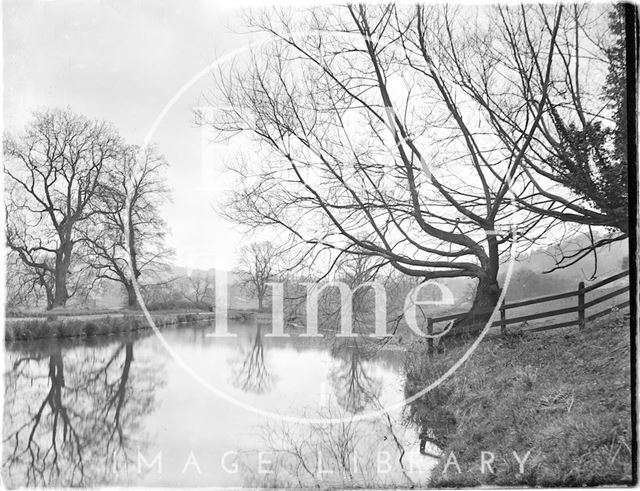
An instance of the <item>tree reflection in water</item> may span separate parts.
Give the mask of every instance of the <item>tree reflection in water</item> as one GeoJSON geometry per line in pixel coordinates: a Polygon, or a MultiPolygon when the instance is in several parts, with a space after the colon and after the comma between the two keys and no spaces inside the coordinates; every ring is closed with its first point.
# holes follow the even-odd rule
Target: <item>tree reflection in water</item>
{"type": "Polygon", "coordinates": [[[340,361],[339,365],[332,368],[329,377],[337,402],[341,408],[352,414],[360,413],[366,408],[375,404],[380,395],[382,383],[381,379],[371,376],[366,367],[366,363],[371,356],[366,347],[360,344],[355,338],[348,340],[335,340],[331,352],[332,356],[340,361]]]}
{"type": "Polygon", "coordinates": [[[256,328],[255,335],[252,337],[247,350],[246,347],[241,354],[239,363],[234,372],[233,385],[245,392],[263,393],[268,392],[271,387],[272,379],[265,362],[265,354],[262,329],[259,323],[256,328]]]}
{"type": "Polygon", "coordinates": [[[136,465],[137,451],[144,448],[146,439],[140,424],[141,417],[151,412],[155,404],[154,391],[160,380],[159,367],[146,360],[134,364],[134,341],[130,338],[119,342],[113,341],[89,348],[82,346],[72,348],[55,342],[47,346],[37,345],[7,351],[5,381],[4,442],[3,476],[7,486],[86,486],[100,484],[126,482],[129,468],[136,465]]]}
{"type": "MultiPolygon", "coordinates": [[[[420,453],[437,458],[441,456],[447,444],[449,435],[454,432],[456,425],[456,419],[453,413],[446,409],[446,403],[451,394],[451,388],[444,383],[409,404],[405,408],[405,422],[417,426],[420,442],[420,453]]],[[[406,365],[405,392],[405,398],[410,398],[438,377],[442,368],[437,368],[437,355],[433,354],[429,357],[408,357],[406,365]]]]}
{"type": "MultiPolygon", "coordinates": [[[[243,475],[243,485],[249,487],[293,487],[308,488],[312,487],[365,488],[388,487],[412,487],[426,478],[425,461],[421,463],[408,463],[405,457],[407,446],[411,444],[402,426],[391,415],[370,420],[355,421],[347,419],[340,423],[328,424],[319,424],[276,422],[267,423],[261,427],[262,451],[240,451],[237,461],[243,475]]],[[[311,418],[340,418],[348,415],[338,405],[332,404],[303,412],[299,416],[311,418]]]]}
{"type": "Polygon", "coordinates": [[[333,340],[330,352],[339,364],[328,373],[334,396],[320,406],[300,411],[297,415],[303,418],[343,419],[341,423],[323,424],[268,422],[261,426],[262,452],[271,472],[265,473],[260,463],[260,452],[247,450],[239,452],[238,463],[242,471],[245,487],[340,487],[344,488],[411,487],[425,481],[430,469],[436,463],[417,453],[416,433],[403,426],[401,414],[385,413],[381,399],[382,379],[371,375],[376,344],[354,339],[333,340]],[[349,417],[367,410],[383,410],[383,415],[376,418],[354,421],[349,417]],[[409,453],[412,446],[416,452],[409,453]]]}

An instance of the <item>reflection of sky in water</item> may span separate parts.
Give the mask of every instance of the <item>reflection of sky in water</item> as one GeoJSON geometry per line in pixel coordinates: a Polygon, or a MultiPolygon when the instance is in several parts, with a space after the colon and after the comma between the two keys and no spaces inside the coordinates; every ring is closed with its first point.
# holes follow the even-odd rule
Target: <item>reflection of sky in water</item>
{"type": "MultiPolygon", "coordinates": [[[[154,336],[146,336],[133,342],[132,380],[136,383],[129,387],[128,398],[141,397],[143,388],[150,389],[154,402],[142,408],[128,427],[129,459],[134,464],[129,469],[128,482],[150,485],[235,485],[284,484],[269,481],[270,476],[257,474],[257,451],[269,451],[271,456],[264,459],[278,462],[283,476],[289,463],[272,452],[291,446],[306,446],[302,457],[315,468],[318,458],[309,454],[311,448],[322,448],[323,465],[332,470],[332,445],[341,445],[348,436],[352,441],[349,456],[355,455],[363,473],[371,472],[378,452],[390,452],[392,467],[378,482],[406,486],[408,482],[397,461],[402,449],[404,469],[415,482],[424,482],[427,469],[435,464],[435,459],[420,455],[416,429],[402,426],[400,410],[383,417],[343,426],[337,425],[318,427],[279,422],[239,407],[218,397],[201,386],[168,355],[154,336]],[[153,469],[138,475],[136,460],[139,447],[148,463],[162,451],[162,475],[153,469]],[[240,452],[241,471],[235,475],[225,472],[220,461],[228,451],[240,452]],[[197,461],[202,474],[192,464],[182,473],[191,451],[197,461]]],[[[350,414],[349,410],[371,410],[403,400],[402,353],[383,350],[372,356],[370,350],[352,347],[353,340],[299,339],[266,338],[264,329],[258,334],[254,326],[240,325],[232,329],[238,338],[213,338],[205,336],[207,329],[193,328],[162,331],[171,346],[195,371],[212,384],[238,400],[263,410],[293,416],[322,417],[342,417],[350,414]]],[[[31,374],[14,374],[15,383],[6,385],[7,398],[30,400],[28,412],[41,403],[48,390],[49,358],[43,355],[41,361],[31,361],[31,374]]],[[[94,358],[97,364],[106,364],[118,341],[111,348],[81,347],[61,350],[68,382],[88,368],[87,359],[94,358]]],[[[88,399],[78,399],[70,393],[73,384],[67,383],[63,393],[68,406],[75,404],[92,405],[88,399]]],[[[16,345],[7,355],[7,371],[24,354],[16,345]]],[[[120,376],[124,358],[119,358],[109,366],[114,381],[120,376]]],[[[13,425],[5,414],[5,439],[13,425]]],[[[88,464],[99,468],[105,461],[97,457],[88,464]]],[[[20,407],[7,403],[4,411],[14,413],[20,407]]],[[[15,472],[11,484],[21,484],[25,481],[15,472]]],[[[323,480],[338,478],[339,471],[325,476],[323,480]]],[[[229,456],[226,463],[232,464],[234,456],[229,456]]],[[[97,471],[92,479],[100,480],[97,471]]],[[[8,465],[6,456],[3,468],[8,465]]]]}

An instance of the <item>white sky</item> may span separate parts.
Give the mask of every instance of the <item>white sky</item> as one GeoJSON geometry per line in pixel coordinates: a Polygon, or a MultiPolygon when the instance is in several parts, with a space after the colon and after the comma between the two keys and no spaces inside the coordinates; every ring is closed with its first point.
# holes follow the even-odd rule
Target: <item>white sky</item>
{"type": "MultiPolygon", "coordinates": [[[[141,144],[168,103],[199,73],[229,53],[239,53],[251,43],[249,36],[241,34],[240,3],[209,0],[3,0],[4,106],[4,130],[21,131],[35,109],[68,106],[79,113],[113,122],[128,142],[141,144]]],[[[169,245],[176,251],[175,263],[185,267],[231,269],[242,238],[237,229],[216,215],[212,205],[220,203],[224,185],[220,185],[224,156],[234,154],[220,145],[202,146],[207,137],[194,124],[193,109],[202,104],[201,94],[211,88],[210,75],[205,75],[184,92],[164,115],[152,138],[169,162],[168,178],[173,191],[173,202],[162,211],[170,227],[169,245]]]]}
{"type": "MultiPolygon", "coordinates": [[[[21,131],[33,110],[49,107],[68,107],[79,113],[113,122],[129,143],[142,144],[158,115],[184,84],[221,56],[248,43],[247,37],[238,33],[238,11],[222,3],[202,0],[135,0],[124,2],[92,0],[5,0],[3,4],[4,104],[5,131],[21,131]]],[[[208,83],[206,75],[181,96],[163,118],[152,138],[169,161],[168,179],[173,189],[173,202],[162,212],[171,229],[169,244],[176,252],[176,263],[188,267],[229,269],[233,265],[234,253],[241,239],[240,234],[216,214],[211,206],[219,196],[219,186],[205,186],[204,177],[218,177],[223,166],[218,146],[203,152],[201,130],[194,125],[192,113],[208,83]]]]}

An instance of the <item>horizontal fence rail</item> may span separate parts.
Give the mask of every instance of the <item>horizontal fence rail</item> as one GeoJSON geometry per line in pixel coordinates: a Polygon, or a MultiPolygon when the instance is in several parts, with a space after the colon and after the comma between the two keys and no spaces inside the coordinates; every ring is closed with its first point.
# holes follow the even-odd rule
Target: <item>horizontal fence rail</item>
{"type": "MultiPolygon", "coordinates": [[[[533,332],[544,331],[565,327],[578,326],[583,329],[587,322],[602,317],[616,310],[624,309],[630,305],[630,300],[628,299],[599,312],[588,315],[586,310],[630,291],[630,284],[625,285],[596,298],[585,302],[585,294],[591,292],[616,281],[629,276],[629,269],[585,287],[584,282],[580,282],[576,290],[572,291],[509,303],[504,303],[499,307],[500,319],[493,322],[491,327],[500,327],[502,333],[506,333],[506,326],[513,324],[521,323],[573,313],[578,313],[576,318],[543,326],[536,326],[526,330],[533,332]],[[508,318],[507,311],[523,307],[542,304],[573,297],[578,297],[575,305],[508,318]]],[[[468,312],[443,315],[427,319],[429,330],[436,323],[462,319],[468,312]]],[[[493,309],[476,312],[476,315],[491,314],[493,309]]],[[[479,325],[473,325],[469,327],[479,327],[479,325]]]]}

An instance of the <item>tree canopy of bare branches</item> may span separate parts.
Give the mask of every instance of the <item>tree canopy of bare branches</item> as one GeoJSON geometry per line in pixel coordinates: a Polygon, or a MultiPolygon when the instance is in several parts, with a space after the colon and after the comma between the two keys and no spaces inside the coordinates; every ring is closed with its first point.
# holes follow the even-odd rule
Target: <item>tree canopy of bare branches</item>
{"type": "Polygon", "coordinates": [[[241,248],[239,263],[237,269],[241,286],[251,295],[255,295],[258,301],[258,306],[259,310],[263,310],[269,282],[274,281],[280,267],[280,258],[281,252],[273,242],[265,241],[261,242],[255,242],[241,248]]]}
{"type": "Polygon", "coordinates": [[[166,232],[166,225],[159,212],[159,207],[168,197],[168,189],[164,181],[162,173],[167,164],[164,158],[152,147],[143,149],[135,146],[125,146],[121,150],[117,165],[107,170],[107,176],[97,199],[93,205],[96,210],[97,220],[84,230],[83,237],[91,254],[93,268],[97,270],[97,278],[111,280],[121,283],[125,288],[129,308],[138,304],[133,284],[134,279],[139,280],[142,274],[146,272],[146,281],[152,281],[155,275],[164,269],[165,261],[170,254],[164,243],[166,232]]]}
{"type": "Polygon", "coordinates": [[[78,231],[79,225],[93,218],[97,211],[89,205],[98,192],[107,167],[111,166],[118,155],[119,137],[109,125],[77,115],[68,110],[55,110],[36,114],[26,130],[20,136],[6,136],[4,141],[5,171],[7,186],[5,201],[7,216],[7,245],[34,274],[39,285],[45,290],[48,308],[64,306],[73,292],[68,288],[69,276],[76,272],[72,267],[72,257],[79,238],[78,231]]]}
{"type": "MultiPolygon", "coordinates": [[[[469,318],[477,321],[479,313],[496,304],[500,291],[497,276],[501,258],[512,238],[509,226],[517,222],[520,234],[532,242],[546,231],[545,216],[513,206],[513,194],[524,199],[532,183],[518,181],[542,122],[552,78],[558,33],[565,20],[564,6],[544,7],[550,33],[539,38],[531,55],[508,67],[503,53],[497,60],[491,43],[471,45],[473,39],[459,40],[460,51],[451,51],[447,36],[454,36],[453,29],[464,30],[475,11],[456,16],[447,7],[351,6],[300,11],[279,10],[249,18],[251,26],[276,38],[228,74],[219,72],[217,91],[221,108],[212,119],[199,114],[201,124],[209,124],[226,136],[244,135],[254,141],[260,158],[242,160],[236,167],[242,187],[231,199],[229,215],[250,227],[277,225],[301,243],[324,251],[335,260],[335,255],[350,254],[375,256],[405,274],[426,278],[469,277],[478,279],[477,292],[469,318]],[[502,70],[539,74],[537,101],[521,105],[512,95],[518,79],[502,70]],[[508,110],[519,131],[508,140],[495,132],[490,118],[502,118],[498,108],[508,110]],[[490,103],[468,91],[464,84],[470,74],[457,70],[462,65],[473,71],[472,77],[492,90],[490,103]]],[[[476,19],[476,34],[489,38],[500,18],[484,13],[483,27],[476,19]]]]}
{"type": "Polygon", "coordinates": [[[148,279],[161,269],[170,252],[164,245],[166,226],[160,215],[160,206],[169,194],[162,175],[167,161],[152,147],[142,149],[125,143],[108,123],[90,120],[67,109],[35,113],[31,122],[22,134],[5,136],[4,147],[7,188],[5,207],[7,222],[6,236],[12,273],[21,278],[21,285],[13,290],[13,301],[36,302],[43,291],[47,308],[63,307],[72,296],[87,296],[96,281],[111,280],[121,283],[126,290],[129,306],[137,305],[133,284],[145,272],[148,279]]]}
{"type": "Polygon", "coordinates": [[[539,215],[550,217],[559,222],[607,228],[612,231],[606,238],[563,259],[566,266],[572,264],[597,247],[628,237],[628,198],[626,64],[635,62],[625,57],[625,6],[572,5],[566,8],[558,27],[548,9],[538,6],[511,8],[497,8],[496,30],[488,37],[471,28],[463,32],[448,26],[453,23],[447,19],[447,36],[451,66],[455,73],[458,86],[484,110],[490,131],[507,148],[512,147],[527,129],[526,120],[542,102],[540,122],[533,134],[533,140],[514,179],[521,179],[527,192],[513,196],[518,205],[539,215]],[[495,79],[487,68],[497,66],[512,73],[511,90],[496,89],[495,79]],[[554,39],[554,52],[550,72],[545,71],[548,60],[540,50],[547,39],[554,39]],[[484,61],[480,71],[469,57],[474,55],[484,61]]]}

